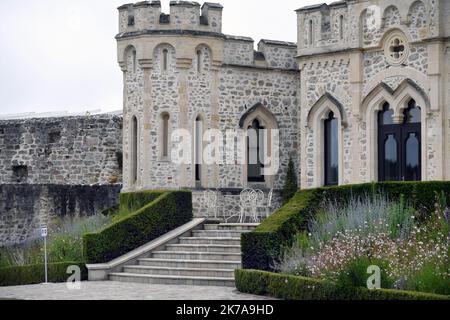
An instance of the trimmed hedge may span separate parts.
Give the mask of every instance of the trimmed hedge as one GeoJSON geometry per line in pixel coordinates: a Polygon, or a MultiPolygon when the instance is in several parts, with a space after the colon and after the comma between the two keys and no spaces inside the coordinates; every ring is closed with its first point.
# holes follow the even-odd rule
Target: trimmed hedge
{"type": "MultiPolygon", "coordinates": [[[[32,265],[9,267],[0,269],[0,286],[14,286],[36,284],[43,283],[45,275],[44,266],[42,263],[37,265],[32,265]]],[[[61,263],[52,263],[48,264],[48,281],[52,283],[66,282],[70,274],[67,274],[67,268],[70,266],[76,265],[80,267],[81,271],[81,280],[87,280],[88,274],[85,264],[77,262],[65,262],[61,263]]]]}
{"type": "Polygon", "coordinates": [[[131,213],[136,211],[160,197],[167,191],[140,191],[142,192],[137,192],[121,193],[120,196],[119,208],[118,209],[120,213],[131,213]]]}
{"type": "Polygon", "coordinates": [[[282,254],[282,249],[293,244],[296,234],[307,229],[309,220],[316,212],[322,201],[326,199],[339,199],[339,203],[344,203],[354,196],[361,196],[378,192],[382,192],[392,199],[398,199],[401,195],[425,216],[434,210],[435,199],[435,192],[444,192],[450,198],[450,182],[385,182],[381,183],[373,183],[304,190],[300,190],[289,202],[271,216],[262,222],[260,226],[253,232],[243,234],[241,239],[244,269],[252,269],[273,271],[273,261],[282,254]]]}
{"type": "Polygon", "coordinates": [[[329,282],[315,279],[297,276],[279,274],[256,270],[236,270],[235,275],[236,287],[240,292],[258,295],[265,295],[280,299],[291,300],[450,300],[449,296],[438,295],[418,292],[383,289],[377,290],[371,290],[362,287],[354,288],[340,288],[329,282]]]}
{"type": "Polygon", "coordinates": [[[84,254],[88,263],[104,263],[112,260],[149,242],[182,225],[187,223],[192,220],[193,216],[192,209],[192,195],[190,191],[175,191],[163,193],[158,197],[159,192],[141,192],[133,194],[125,194],[121,196],[121,205],[133,209],[147,201],[155,199],[138,210],[120,219],[98,232],[84,235],[83,238],[83,244],[84,254]]]}

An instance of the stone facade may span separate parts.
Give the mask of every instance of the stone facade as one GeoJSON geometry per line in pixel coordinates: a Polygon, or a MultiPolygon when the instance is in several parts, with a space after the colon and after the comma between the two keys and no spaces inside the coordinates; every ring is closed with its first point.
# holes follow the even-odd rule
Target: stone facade
{"type": "Polygon", "coordinates": [[[97,115],[88,117],[48,118],[0,121],[0,184],[14,184],[18,183],[31,184],[64,184],[68,185],[121,184],[122,127],[122,117],[112,115],[97,115]]]}
{"type": "Polygon", "coordinates": [[[117,204],[121,188],[122,174],[121,170],[122,154],[122,116],[106,114],[92,116],[76,117],[42,118],[0,121],[0,246],[19,243],[36,236],[42,223],[51,224],[57,217],[70,216],[88,216],[96,214],[117,204]]]}
{"type": "Polygon", "coordinates": [[[117,204],[121,187],[120,185],[87,186],[61,185],[45,185],[11,184],[8,185],[0,184],[0,247],[24,242],[30,238],[34,238],[39,237],[40,226],[44,224],[49,225],[58,218],[68,216],[90,216],[117,204]]]}
{"type": "Polygon", "coordinates": [[[379,181],[377,115],[386,102],[394,112],[394,123],[401,124],[404,120],[403,112],[412,98],[421,110],[421,180],[450,180],[450,43],[449,1],[440,0],[349,0],[297,9],[298,29],[298,44],[262,39],[255,51],[253,40],[246,37],[221,34],[222,6],[206,2],[202,7],[194,2],[171,2],[169,15],[162,13],[159,1],[145,2],[120,6],[120,32],[116,37],[118,44],[118,60],[124,74],[124,191],[159,188],[218,188],[226,199],[226,190],[254,187],[281,189],[289,157],[294,159],[302,189],[325,185],[324,118],[331,110],[338,121],[338,184],[379,181]],[[176,165],[161,154],[164,116],[170,116],[170,131],[183,128],[194,135],[196,120],[201,119],[204,128],[223,131],[239,128],[248,117],[263,118],[267,119],[266,127],[280,129],[280,171],[256,185],[247,179],[247,165],[218,164],[201,167],[201,181],[196,181],[195,165],[176,165]],[[133,118],[137,123],[136,133],[132,131],[133,118]],[[139,141],[133,150],[133,138],[139,141]]]}

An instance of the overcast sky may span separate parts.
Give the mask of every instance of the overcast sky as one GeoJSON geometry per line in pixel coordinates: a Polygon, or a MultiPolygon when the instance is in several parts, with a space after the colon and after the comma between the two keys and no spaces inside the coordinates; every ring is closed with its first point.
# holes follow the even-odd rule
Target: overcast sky
{"type": "MultiPolygon", "coordinates": [[[[100,109],[104,111],[113,111],[122,109],[122,74],[116,62],[116,45],[114,37],[118,31],[118,14],[116,8],[125,3],[133,1],[106,0],[0,0],[0,114],[61,111],[78,112],[100,109]]],[[[316,0],[224,0],[219,1],[224,7],[223,31],[227,34],[249,36],[255,40],[255,44],[262,38],[296,42],[296,16],[294,10],[304,6],[324,1],[316,0]]],[[[169,0],[162,0],[163,11],[169,14],[169,0]]]]}

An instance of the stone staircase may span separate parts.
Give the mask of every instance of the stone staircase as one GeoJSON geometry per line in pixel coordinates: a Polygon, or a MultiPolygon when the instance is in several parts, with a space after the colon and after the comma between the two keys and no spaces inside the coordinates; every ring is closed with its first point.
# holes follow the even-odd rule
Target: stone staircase
{"type": "Polygon", "coordinates": [[[141,258],[133,265],[124,266],[122,272],[110,273],[108,278],[113,281],[145,283],[152,284],[190,285],[213,286],[227,286],[234,287],[234,270],[241,267],[241,253],[240,238],[242,233],[254,230],[258,224],[231,224],[209,222],[204,224],[202,229],[190,231],[190,236],[183,235],[171,243],[165,245],[164,249],[151,252],[148,257],[141,258]]]}

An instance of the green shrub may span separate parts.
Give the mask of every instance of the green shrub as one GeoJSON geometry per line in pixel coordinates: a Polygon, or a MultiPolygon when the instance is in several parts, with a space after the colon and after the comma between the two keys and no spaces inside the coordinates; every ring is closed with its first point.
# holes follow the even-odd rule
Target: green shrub
{"type": "Polygon", "coordinates": [[[166,191],[142,191],[136,192],[124,193],[120,194],[120,201],[119,210],[120,214],[129,214],[134,212],[140,209],[163,195],[166,191]]]}
{"type": "Polygon", "coordinates": [[[294,196],[298,189],[298,184],[296,172],[295,167],[295,165],[291,157],[289,161],[286,179],[286,181],[282,192],[283,204],[285,204],[294,196]]]}
{"type": "Polygon", "coordinates": [[[340,288],[330,282],[303,277],[279,274],[256,270],[235,270],[236,287],[239,291],[244,293],[270,296],[276,298],[290,300],[449,300],[450,297],[446,296],[416,292],[393,290],[384,289],[376,290],[368,290],[367,288],[359,287],[340,288]]]}
{"type": "MultiPolygon", "coordinates": [[[[12,286],[36,284],[43,283],[45,278],[44,264],[37,264],[35,265],[18,266],[0,269],[0,286],[12,286]]],[[[48,265],[48,281],[54,283],[65,282],[71,274],[67,274],[67,269],[69,266],[76,265],[80,267],[81,271],[81,280],[87,280],[88,273],[86,267],[83,263],[75,262],[64,262],[60,263],[52,263],[48,265]]]]}
{"type": "Polygon", "coordinates": [[[372,259],[368,259],[367,257],[362,257],[354,260],[346,264],[337,277],[336,285],[338,288],[359,287],[367,287],[367,280],[369,276],[367,272],[369,266],[376,266],[380,267],[381,273],[381,287],[386,289],[393,288],[395,281],[388,276],[386,272],[388,263],[384,261],[372,259]]]}
{"type": "Polygon", "coordinates": [[[315,215],[322,203],[328,199],[337,199],[343,205],[353,198],[382,193],[394,200],[399,199],[403,195],[406,201],[419,212],[418,218],[424,218],[434,210],[436,196],[435,192],[444,193],[450,202],[450,182],[384,182],[382,183],[372,183],[356,185],[351,185],[298,191],[290,201],[270,217],[262,222],[254,232],[242,234],[243,267],[247,269],[273,270],[275,265],[274,261],[281,253],[286,246],[290,247],[295,240],[296,234],[307,229],[309,219],[315,215]]]}
{"type": "Polygon", "coordinates": [[[448,276],[448,265],[447,269],[438,267],[433,263],[429,263],[424,266],[416,273],[411,275],[405,280],[404,287],[408,290],[427,292],[433,293],[440,294],[450,295],[450,276],[448,276]]]}
{"type": "MultiPolygon", "coordinates": [[[[84,235],[83,240],[84,253],[88,263],[102,263],[110,261],[151,241],[180,226],[192,220],[193,216],[192,209],[192,194],[188,191],[177,191],[173,192],[166,192],[152,202],[148,203],[135,212],[116,221],[99,232],[84,235]]],[[[122,198],[123,204],[133,208],[144,199],[152,199],[158,193],[150,192],[145,192],[140,195],[125,194],[122,198]]]]}

